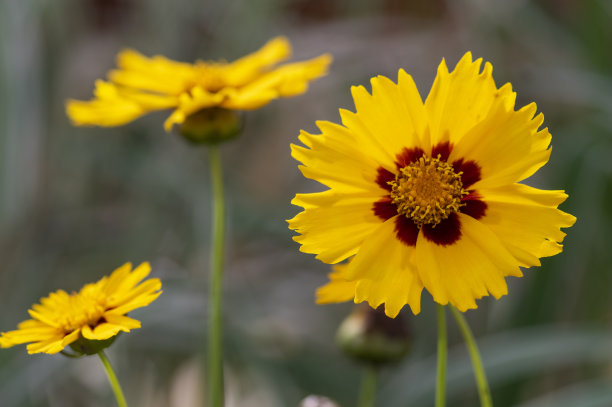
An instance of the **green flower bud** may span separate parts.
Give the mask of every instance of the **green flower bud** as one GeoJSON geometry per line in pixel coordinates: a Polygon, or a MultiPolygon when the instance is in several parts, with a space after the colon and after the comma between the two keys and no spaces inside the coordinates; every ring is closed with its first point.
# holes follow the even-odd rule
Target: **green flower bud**
{"type": "Polygon", "coordinates": [[[189,141],[195,144],[215,144],[230,140],[236,137],[242,129],[242,121],[239,113],[235,111],[216,107],[201,110],[191,115],[189,115],[179,129],[181,135],[189,141]]]}
{"type": "Polygon", "coordinates": [[[337,332],[337,341],[342,350],[350,357],[360,362],[372,365],[381,365],[398,362],[410,351],[412,344],[411,335],[400,314],[395,318],[388,318],[381,309],[374,309],[364,304],[355,307],[354,311],[342,322],[337,332]]]}

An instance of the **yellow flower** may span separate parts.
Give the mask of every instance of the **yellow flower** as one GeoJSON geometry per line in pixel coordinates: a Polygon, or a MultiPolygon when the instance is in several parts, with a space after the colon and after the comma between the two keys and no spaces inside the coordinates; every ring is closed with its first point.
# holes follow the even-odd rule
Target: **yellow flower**
{"type": "Polygon", "coordinates": [[[156,278],[149,279],[143,282],[150,272],[150,265],[144,262],[133,270],[129,262],[114,271],[110,276],[106,276],[97,282],[85,285],[78,293],[69,294],[62,290],[51,293],[48,297],[42,298],[39,304],[33,305],[29,312],[32,318],[19,324],[17,330],[2,333],[0,337],[0,347],[5,348],[26,343],[29,354],[40,353],[56,354],[68,346],[81,339],[99,341],[112,338],[122,331],[127,332],[141,326],[139,321],[125,315],[132,310],[149,305],[161,294],[161,281],[156,278]]]}
{"type": "Polygon", "coordinates": [[[350,263],[337,268],[330,276],[331,282],[318,290],[318,302],[365,301],[375,308],[384,303],[386,315],[394,317],[406,303],[416,315],[420,310],[420,297],[424,287],[440,305],[450,303],[462,311],[476,307],[476,300],[491,293],[496,299],[507,293],[506,276],[523,276],[519,267],[539,266],[541,257],[554,255],[562,251],[560,243],[566,235],[559,229],[573,225],[575,217],[556,209],[568,196],[562,191],[544,191],[519,183],[533,174],[549,160],[551,137],[533,103],[518,110],[514,109],[516,95],[509,83],[497,89],[492,76],[492,66],[487,62],[481,71],[482,59],[473,61],[469,51],[450,74],[443,59],[429,95],[424,104],[411,77],[404,70],[399,71],[397,84],[382,75],[371,79],[372,95],[362,86],[351,88],[357,113],[340,110],[343,126],[324,121],[316,123],[322,134],[314,135],[302,132],[299,139],[306,147],[292,145],[292,156],[303,164],[300,168],[304,176],[330,187],[324,192],[297,195],[292,203],[305,209],[289,222],[290,228],[302,234],[293,238],[301,244],[301,251],[316,254],[321,261],[332,264],[351,258],[350,263]]]}
{"type": "Polygon", "coordinates": [[[164,123],[165,131],[170,131],[173,125],[183,123],[187,117],[205,109],[218,107],[233,110],[254,110],[277,98],[297,95],[307,91],[308,82],[326,74],[332,56],[325,55],[306,61],[273,67],[278,63],[290,57],[291,48],[287,38],[277,36],[258,51],[230,63],[197,61],[193,64],[174,61],[161,56],[148,58],[133,50],[123,50],[117,57],[118,69],[110,72],[108,76],[109,82],[97,80],[93,100],[87,101],[68,100],[66,108],[67,113],[75,126],[118,126],[132,121],[148,112],[165,109],[175,109],[164,123]]]}

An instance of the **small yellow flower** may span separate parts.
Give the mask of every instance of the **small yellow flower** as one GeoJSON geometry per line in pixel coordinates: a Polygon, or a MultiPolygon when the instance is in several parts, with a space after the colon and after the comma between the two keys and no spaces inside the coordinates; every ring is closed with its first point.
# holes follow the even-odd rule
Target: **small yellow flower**
{"type": "Polygon", "coordinates": [[[78,293],[69,294],[62,290],[51,293],[48,297],[43,298],[28,311],[32,318],[20,323],[17,330],[2,333],[0,337],[0,347],[5,348],[26,343],[29,354],[40,353],[56,354],[68,346],[81,339],[96,341],[103,341],[114,337],[120,332],[127,332],[141,326],[139,321],[125,315],[132,310],[149,305],[161,294],[161,282],[157,277],[143,281],[151,271],[149,263],[143,263],[133,270],[129,262],[114,271],[110,276],[106,276],[97,282],[85,285],[78,293]]]}
{"type": "Polygon", "coordinates": [[[326,74],[332,56],[324,55],[307,61],[287,64],[275,68],[276,64],[290,57],[291,48],[287,38],[277,36],[258,51],[230,63],[197,61],[193,64],[174,61],[161,56],[148,58],[133,50],[123,50],[117,57],[118,69],[110,72],[108,76],[109,81],[97,80],[93,100],[87,101],[68,100],[66,108],[67,113],[75,126],[120,126],[150,112],[164,109],[175,109],[163,124],[167,132],[176,124],[182,124],[187,117],[204,109],[217,107],[232,110],[254,110],[277,98],[294,96],[305,92],[310,81],[326,74]]]}
{"type": "Polygon", "coordinates": [[[362,86],[351,88],[357,113],[340,110],[343,126],[324,121],[317,124],[322,134],[314,135],[302,132],[299,138],[305,147],[292,145],[292,156],[303,164],[300,168],[304,176],[330,187],[324,192],[297,195],[292,203],[305,209],[289,222],[289,227],[299,233],[294,239],[301,244],[301,251],[315,254],[322,262],[334,264],[350,258],[350,263],[338,266],[330,276],[331,282],[317,291],[317,302],[366,301],[374,308],[384,303],[386,315],[394,317],[406,303],[415,314],[420,312],[421,292],[426,288],[440,305],[450,303],[462,311],[476,307],[476,300],[491,293],[496,299],[507,293],[506,276],[523,276],[520,267],[540,266],[540,258],[561,253],[564,234],[560,229],[572,226],[576,218],[556,208],[568,197],[563,191],[544,191],[520,183],[546,164],[551,154],[549,129],[540,129],[544,119],[533,103],[518,110],[514,109],[516,96],[509,83],[497,89],[493,79],[491,64],[473,59],[469,51],[450,74],[443,59],[429,95],[424,103],[410,75],[400,69],[397,84],[382,75],[371,79],[372,95],[362,86]]]}

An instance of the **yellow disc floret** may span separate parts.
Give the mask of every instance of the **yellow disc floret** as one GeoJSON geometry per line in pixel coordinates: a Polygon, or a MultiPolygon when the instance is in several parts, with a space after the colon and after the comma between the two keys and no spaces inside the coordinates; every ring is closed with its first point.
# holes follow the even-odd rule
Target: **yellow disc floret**
{"type": "Polygon", "coordinates": [[[390,196],[399,213],[412,220],[419,228],[424,224],[429,224],[434,227],[453,213],[458,211],[461,205],[461,198],[468,193],[463,188],[461,177],[461,172],[456,173],[451,165],[444,161],[440,160],[440,156],[432,158],[424,154],[421,158],[400,169],[394,180],[389,182],[392,188],[390,196]]]}
{"type": "Polygon", "coordinates": [[[66,308],[54,310],[52,315],[56,320],[58,327],[62,328],[64,332],[69,333],[86,325],[93,327],[97,325],[107,309],[106,302],[106,296],[99,284],[88,284],[78,293],[72,293],[66,300],[66,308]]]}

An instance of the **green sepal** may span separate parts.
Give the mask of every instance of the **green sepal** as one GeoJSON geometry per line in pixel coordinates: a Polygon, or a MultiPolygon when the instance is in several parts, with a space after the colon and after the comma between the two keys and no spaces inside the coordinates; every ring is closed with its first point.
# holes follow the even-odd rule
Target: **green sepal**
{"type": "Polygon", "coordinates": [[[98,353],[104,349],[110,346],[120,334],[114,336],[105,340],[93,340],[87,339],[81,336],[78,340],[74,342],[69,345],[71,349],[75,351],[77,355],[93,355],[98,353]]]}
{"type": "Polygon", "coordinates": [[[242,131],[242,124],[241,115],[236,111],[215,107],[201,110],[187,117],[183,124],[179,127],[179,131],[182,136],[190,142],[196,144],[216,144],[234,139],[242,131]]]}

